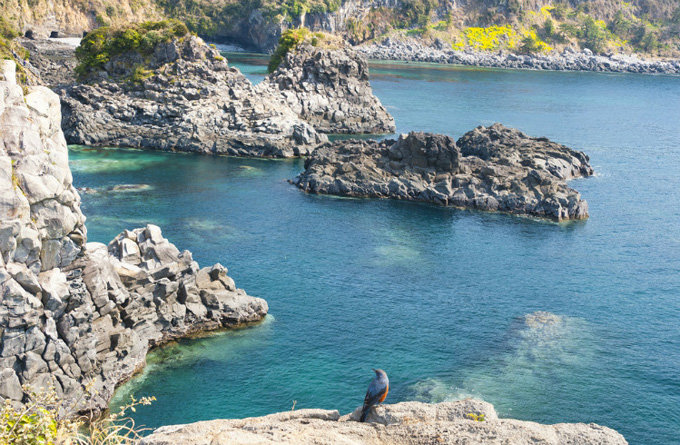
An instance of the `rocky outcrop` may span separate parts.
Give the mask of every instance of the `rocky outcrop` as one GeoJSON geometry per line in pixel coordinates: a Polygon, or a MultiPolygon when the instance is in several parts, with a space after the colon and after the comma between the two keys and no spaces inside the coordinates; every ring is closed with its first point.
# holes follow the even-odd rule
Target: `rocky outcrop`
{"type": "Polygon", "coordinates": [[[580,194],[566,185],[567,179],[594,174],[586,155],[543,138],[532,138],[517,130],[495,124],[489,127],[479,127],[467,133],[456,142],[448,136],[415,132],[400,136],[398,140],[372,141],[340,141],[322,146],[305,162],[305,171],[292,182],[307,192],[359,197],[377,197],[429,202],[444,205],[510,213],[551,219],[557,221],[588,218],[587,203],[581,199],[580,194]]]}
{"type": "Polygon", "coordinates": [[[499,419],[492,405],[479,400],[467,399],[462,401],[431,404],[416,402],[406,402],[376,407],[369,415],[366,423],[357,422],[361,407],[349,415],[341,416],[337,411],[309,409],[279,413],[262,417],[233,420],[217,420],[161,427],[141,441],[143,445],[157,445],[282,444],[306,444],[329,443],[356,444],[447,444],[582,445],[598,444],[605,445],[623,445],[628,443],[623,436],[612,429],[590,423],[544,425],[532,422],[509,419],[499,419]]]}
{"type": "Polygon", "coordinates": [[[303,44],[288,53],[277,69],[256,87],[261,92],[279,94],[290,107],[304,120],[309,123],[318,131],[325,133],[342,133],[346,134],[371,133],[376,134],[394,132],[396,128],[393,118],[372,92],[369,82],[369,73],[366,60],[345,44],[339,43],[338,47],[333,49],[315,47],[309,44],[303,44]]]}
{"type": "Polygon", "coordinates": [[[424,62],[487,67],[540,70],[617,72],[661,74],[680,74],[680,60],[645,60],[633,55],[618,54],[606,55],[596,55],[586,48],[581,53],[567,47],[561,54],[537,54],[525,55],[506,52],[489,52],[468,50],[456,51],[442,43],[434,46],[425,45],[413,39],[402,40],[387,38],[380,42],[366,44],[355,47],[356,51],[370,59],[424,62]]]}
{"type": "Polygon", "coordinates": [[[63,85],[70,85],[76,81],[74,70],[77,64],[74,48],[73,46],[62,42],[56,39],[23,39],[18,39],[20,43],[30,54],[28,61],[43,85],[53,88],[63,85]]]}
{"type": "Polygon", "coordinates": [[[309,154],[318,143],[328,140],[300,118],[277,97],[256,91],[252,84],[236,69],[228,66],[227,61],[214,49],[195,36],[186,36],[156,46],[151,56],[146,59],[134,51],[113,57],[89,83],[77,84],[62,90],[63,126],[68,143],[135,147],[240,156],[287,157],[309,154]]]}
{"type": "Polygon", "coordinates": [[[0,292],[0,397],[20,403],[26,396],[21,385],[28,385],[33,389],[53,387],[68,409],[105,409],[115,387],[142,367],[148,350],[167,341],[207,330],[242,326],[263,319],[268,309],[266,302],[237,288],[222,265],[201,269],[188,251],[181,252],[163,236],[159,228],[152,225],[122,233],[107,246],[99,243],[86,243],[85,219],[80,209],[80,198],[73,186],[65,140],[60,128],[61,117],[58,97],[45,87],[30,87],[26,96],[14,80],[14,62],[4,62],[0,87],[0,292]],[[95,394],[86,405],[74,405],[75,401],[91,389],[95,394]]]}

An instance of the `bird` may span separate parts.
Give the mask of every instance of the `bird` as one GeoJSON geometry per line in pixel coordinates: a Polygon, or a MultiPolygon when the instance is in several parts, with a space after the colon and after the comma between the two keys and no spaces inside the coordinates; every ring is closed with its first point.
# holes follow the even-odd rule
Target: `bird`
{"type": "Polygon", "coordinates": [[[360,419],[360,422],[364,422],[372,406],[383,402],[388,394],[389,388],[389,380],[386,372],[381,369],[373,369],[375,376],[371,382],[366,393],[360,419]]]}

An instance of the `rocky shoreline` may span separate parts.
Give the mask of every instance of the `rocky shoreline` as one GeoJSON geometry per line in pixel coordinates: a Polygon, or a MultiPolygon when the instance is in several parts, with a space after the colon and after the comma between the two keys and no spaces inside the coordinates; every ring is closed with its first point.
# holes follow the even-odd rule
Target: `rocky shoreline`
{"type": "Polygon", "coordinates": [[[413,39],[401,40],[387,38],[381,42],[367,44],[356,46],[355,50],[369,59],[435,63],[469,66],[516,69],[566,71],[582,71],[655,74],[680,74],[680,60],[645,60],[633,55],[616,54],[608,55],[595,55],[589,49],[579,53],[569,48],[560,54],[530,55],[515,54],[507,52],[488,52],[467,50],[463,51],[455,51],[440,41],[433,46],[427,46],[413,39]]]}
{"type": "Polygon", "coordinates": [[[19,403],[26,400],[25,385],[33,389],[53,387],[67,412],[106,409],[115,388],[144,366],[148,349],[175,339],[210,330],[241,327],[262,320],[268,312],[267,303],[237,288],[222,265],[200,268],[189,251],[181,251],[163,237],[159,227],[152,225],[123,232],[107,245],[87,242],[85,218],[80,209],[80,197],[73,185],[66,143],[62,132],[59,97],[45,87],[28,87],[28,95],[16,82],[14,61],[3,61],[0,76],[0,172],[0,342],[0,398],[19,403]]]}
{"type": "Polygon", "coordinates": [[[463,444],[564,445],[623,445],[628,443],[622,435],[612,429],[595,424],[567,423],[544,425],[533,422],[499,418],[493,406],[480,400],[468,399],[460,401],[431,404],[416,402],[406,402],[379,406],[370,412],[365,424],[358,422],[361,406],[352,413],[342,416],[335,410],[307,409],[278,413],[257,418],[212,420],[183,425],[164,426],[142,440],[141,445],[179,445],[302,444],[332,443],[389,445],[414,444],[463,444]]]}
{"type": "Polygon", "coordinates": [[[589,208],[578,192],[567,186],[566,181],[573,178],[590,176],[594,173],[587,155],[543,138],[532,138],[517,130],[495,124],[489,127],[478,127],[462,136],[457,142],[449,136],[414,132],[400,136],[398,140],[371,141],[351,140],[329,143],[317,149],[305,162],[305,171],[291,182],[306,192],[356,197],[386,198],[434,203],[440,205],[502,212],[549,219],[557,221],[587,219],[589,208]]]}

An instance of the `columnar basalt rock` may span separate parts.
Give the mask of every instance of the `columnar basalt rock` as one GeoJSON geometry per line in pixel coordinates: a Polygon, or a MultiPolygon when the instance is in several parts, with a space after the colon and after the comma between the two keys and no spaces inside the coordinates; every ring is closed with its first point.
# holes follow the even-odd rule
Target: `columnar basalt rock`
{"type": "Polygon", "coordinates": [[[208,46],[197,36],[185,36],[156,46],[148,61],[134,51],[112,57],[90,80],[61,90],[63,104],[63,127],[68,142],[89,145],[107,145],[240,156],[287,157],[306,155],[327,138],[301,119],[275,95],[258,92],[239,70],[229,66],[217,50],[208,46]],[[132,79],[141,67],[145,70],[143,78],[132,79]]]}
{"type": "Polygon", "coordinates": [[[221,264],[201,269],[188,251],[181,252],[162,235],[160,228],[152,225],[122,233],[107,246],[99,243],[86,243],[85,219],[80,209],[80,198],[73,186],[65,140],[60,128],[61,116],[58,96],[43,87],[30,87],[27,96],[15,82],[13,64],[3,62],[0,83],[0,312],[0,398],[21,403],[26,397],[21,385],[28,385],[33,389],[53,387],[69,408],[104,410],[115,387],[142,367],[149,349],[170,340],[208,330],[237,327],[261,320],[268,311],[267,303],[238,289],[221,264]],[[90,381],[95,395],[85,406],[72,406],[73,400],[81,400],[90,381]]]}
{"type": "Polygon", "coordinates": [[[400,136],[398,140],[372,141],[340,141],[322,146],[305,162],[305,171],[292,181],[302,189],[309,192],[359,197],[377,197],[429,202],[446,205],[540,217],[558,221],[588,218],[587,202],[582,200],[579,193],[567,186],[566,180],[593,174],[587,155],[543,138],[531,138],[517,130],[495,124],[489,127],[479,127],[467,133],[456,142],[448,136],[415,132],[400,136]]]}
{"type": "Polygon", "coordinates": [[[576,445],[624,445],[628,443],[621,434],[609,428],[594,424],[579,423],[547,425],[511,419],[499,419],[493,405],[479,400],[468,399],[460,401],[432,404],[409,402],[378,406],[371,411],[365,423],[357,422],[362,407],[350,414],[341,417],[338,411],[312,409],[284,412],[256,418],[215,420],[161,427],[141,441],[143,445],[190,445],[289,444],[305,444],[328,443],[385,445],[418,444],[453,444],[576,445]]]}
{"type": "Polygon", "coordinates": [[[258,92],[279,94],[290,107],[304,120],[309,123],[318,131],[325,133],[357,134],[362,133],[392,133],[396,129],[394,120],[372,91],[369,82],[368,66],[366,60],[346,44],[339,43],[337,48],[319,48],[306,43],[290,51],[276,70],[257,86],[258,92]]]}

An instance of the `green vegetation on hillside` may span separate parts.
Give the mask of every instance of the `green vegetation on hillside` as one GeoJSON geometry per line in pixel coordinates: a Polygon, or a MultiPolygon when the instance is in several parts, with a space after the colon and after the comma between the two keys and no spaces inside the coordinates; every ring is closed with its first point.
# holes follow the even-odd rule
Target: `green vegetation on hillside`
{"type": "Polygon", "coordinates": [[[293,28],[283,32],[277,47],[271,56],[268,65],[268,72],[271,73],[275,71],[290,51],[295,49],[303,43],[307,43],[315,47],[321,46],[327,48],[334,48],[338,46],[338,38],[331,35],[319,32],[313,33],[306,28],[293,28]]]}
{"type": "Polygon", "coordinates": [[[14,39],[20,34],[4,17],[0,17],[0,60],[11,60],[15,61],[17,69],[17,80],[19,84],[24,85],[28,82],[28,74],[18,59],[28,60],[29,54],[27,50],[16,43],[14,39]]]}
{"type": "MultiPolygon", "coordinates": [[[[186,36],[190,32],[185,24],[176,20],[164,20],[155,22],[145,22],[138,24],[131,24],[125,27],[118,28],[106,27],[100,27],[89,33],[83,38],[80,45],[76,50],[76,57],[79,62],[75,73],[82,78],[99,69],[113,57],[131,51],[135,51],[142,55],[147,56],[151,54],[157,44],[171,41],[172,39],[186,36]]],[[[147,70],[137,69],[131,81],[140,81],[149,75],[147,70]]]]}
{"type": "Polygon", "coordinates": [[[255,9],[260,12],[265,19],[277,23],[291,22],[306,13],[333,12],[340,8],[341,0],[226,0],[219,1],[198,0],[156,0],[168,16],[180,19],[186,23],[190,30],[206,37],[214,36],[222,29],[229,28],[239,21],[247,19],[255,9]]]}

